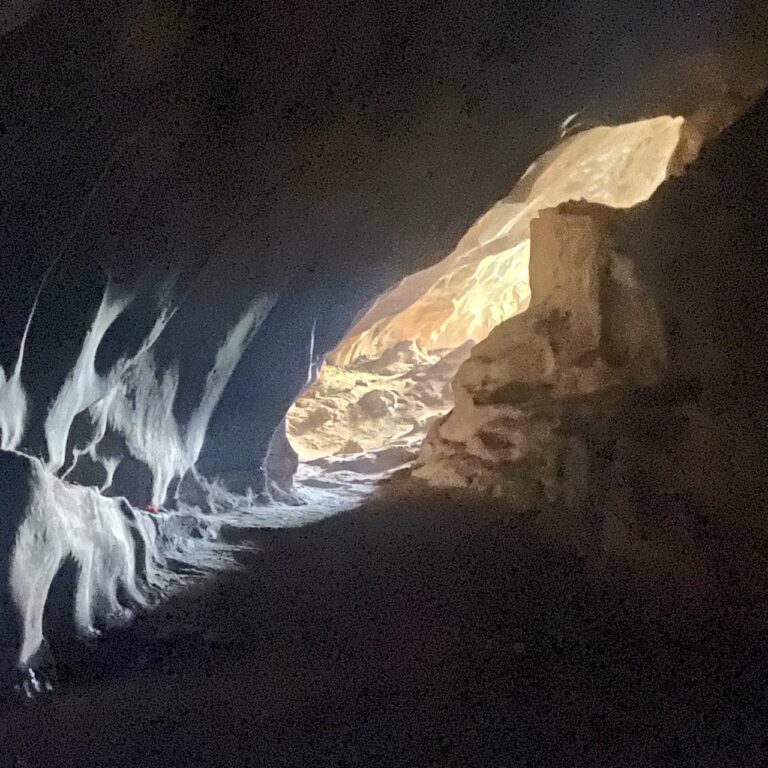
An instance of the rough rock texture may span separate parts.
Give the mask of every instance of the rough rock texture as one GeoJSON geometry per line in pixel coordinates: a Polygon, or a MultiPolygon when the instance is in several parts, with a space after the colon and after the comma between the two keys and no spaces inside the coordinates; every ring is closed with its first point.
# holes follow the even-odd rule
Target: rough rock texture
{"type": "Polygon", "coordinates": [[[668,340],[669,368],[664,385],[625,404],[614,430],[625,435],[624,444],[632,447],[632,462],[642,458],[661,491],[682,493],[701,502],[713,501],[734,520],[747,518],[751,524],[762,520],[755,507],[766,499],[766,397],[768,350],[768,318],[765,305],[765,287],[768,283],[768,221],[765,208],[765,181],[768,176],[768,98],[764,97],[748,114],[708,147],[686,174],[663,185],[647,207],[629,214],[616,236],[632,254],[642,277],[661,308],[668,340]],[[647,427],[642,430],[635,428],[641,418],[647,427]]]}
{"type": "MultiPolygon", "coordinates": [[[[585,200],[618,208],[627,208],[647,199],[665,179],[671,162],[680,163],[684,117],[661,116],[614,126],[597,126],[563,139],[537,159],[509,193],[474,223],[451,253],[439,263],[406,278],[372,305],[332,354],[316,382],[307,389],[288,413],[288,433],[303,458],[315,458],[338,453],[350,439],[367,451],[394,445],[405,435],[423,437],[427,423],[444,414],[453,405],[449,383],[472,343],[482,341],[499,323],[524,311],[529,305],[530,228],[539,211],[572,200],[585,200]]],[[[701,134],[697,128],[694,137],[686,135],[683,157],[701,134]]]]}
{"type": "Polygon", "coordinates": [[[542,211],[531,227],[531,307],[527,313],[499,325],[486,340],[475,347],[469,360],[460,369],[454,384],[456,406],[450,414],[433,427],[414,475],[436,485],[473,487],[511,496],[528,504],[560,499],[570,481],[562,483],[568,464],[584,451],[565,421],[573,412],[615,400],[625,391],[652,382],[664,363],[664,346],[660,324],[653,305],[636,280],[630,261],[616,250],[608,227],[615,212],[601,206],[579,203],[542,211]]]}
{"type": "MultiPolygon", "coordinates": [[[[552,148],[535,159],[511,191],[473,223],[449,255],[438,263],[405,278],[373,303],[329,356],[327,365],[291,408],[288,415],[288,435],[304,459],[349,452],[343,447],[349,442],[366,451],[394,445],[405,435],[423,437],[426,424],[453,406],[450,386],[439,386],[447,381],[434,367],[425,380],[425,362],[456,354],[461,345],[483,341],[494,327],[527,309],[530,298],[528,274],[531,223],[539,212],[577,199],[625,210],[647,200],[668,177],[683,173],[707,140],[717,135],[747,109],[767,79],[741,62],[730,66],[716,57],[709,62],[706,58],[694,64],[702,84],[669,114],[617,125],[590,125],[577,116],[552,148]],[[422,386],[429,378],[434,387],[422,386]]],[[[633,342],[621,336],[620,319],[603,327],[606,361],[621,367],[622,346],[633,342]]],[[[601,311],[615,312],[626,298],[626,291],[600,297],[601,311]]],[[[616,264],[617,282],[628,268],[616,264]]]]}
{"type": "Polygon", "coordinates": [[[429,354],[414,342],[400,342],[377,358],[362,358],[347,366],[325,365],[311,388],[297,401],[289,412],[287,421],[291,440],[303,459],[315,459],[331,455],[352,454],[375,450],[385,446],[417,446],[424,438],[428,424],[449,409],[452,403],[450,383],[462,362],[468,357],[473,342],[468,342],[457,348],[429,354]]]}
{"type": "Polygon", "coordinates": [[[537,158],[509,194],[476,221],[451,254],[435,266],[408,277],[374,303],[329,358],[337,365],[346,365],[362,356],[378,356],[392,345],[413,339],[428,351],[456,347],[470,338],[481,342],[495,325],[527,309],[529,293],[527,274],[529,228],[538,211],[572,200],[585,200],[624,209],[647,199],[666,178],[670,161],[680,153],[681,136],[685,130],[687,144],[692,142],[683,117],[662,116],[618,125],[594,127],[563,139],[547,152],[537,158]]]}
{"type": "Polygon", "coordinates": [[[679,63],[723,47],[743,54],[744,45],[719,45],[722,29],[755,39],[764,28],[744,10],[755,0],[718,0],[717,25],[706,25],[698,0],[685,0],[673,24],[663,6],[630,4],[619,14],[608,14],[597,0],[564,14],[561,3],[523,13],[512,3],[488,4],[468,15],[461,0],[452,0],[440,14],[414,3],[374,4],[322,3],[322,14],[301,4],[224,0],[216,3],[101,0],[3,0],[0,4],[0,67],[4,74],[0,106],[0,262],[2,266],[0,364],[11,370],[32,301],[52,260],[62,255],[48,281],[29,338],[24,381],[33,382],[26,451],[42,456],[40,425],[70,368],[103,294],[105,273],[139,296],[100,350],[118,358],[139,345],[157,316],[156,296],[169,274],[182,273],[173,298],[183,303],[153,350],[161,370],[179,364],[178,420],[183,424],[205,382],[218,345],[252,300],[265,292],[278,302],[245,353],[214,412],[198,468],[208,478],[232,472],[258,486],[270,436],[304,386],[311,328],[316,327],[316,354],[335,347],[360,307],[402,275],[435,262],[451,249],[474,219],[504,194],[534,156],[552,144],[564,115],[585,108],[590,121],[627,121],[651,114],[689,114],[680,104],[699,103],[701,91],[722,92],[721,65],[685,73],[679,63]]]}
{"type": "Polygon", "coordinates": [[[706,147],[685,174],[664,184],[648,203],[623,213],[575,203],[542,213],[532,229],[531,311],[502,324],[475,348],[455,380],[456,408],[432,430],[414,474],[433,485],[470,487],[511,496],[523,506],[550,509],[562,519],[571,510],[593,510],[605,549],[651,546],[658,555],[665,542],[688,540],[694,554],[721,524],[726,536],[756,547],[755,531],[766,528],[762,510],[768,498],[765,425],[768,348],[764,292],[768,280],[767,231],[763,184],[768,175],[768,100],[764,97],[745,116],[706,147]]]}
{"type": "Polygon", "coordinates": [[[285,419],[278,426],[274,433],[270,442],[265,464],[267,480],[275,491],[281,491],[290,492],[293,488],[293,477],[298,467],[298,455],[287,439],[285,419]]]}

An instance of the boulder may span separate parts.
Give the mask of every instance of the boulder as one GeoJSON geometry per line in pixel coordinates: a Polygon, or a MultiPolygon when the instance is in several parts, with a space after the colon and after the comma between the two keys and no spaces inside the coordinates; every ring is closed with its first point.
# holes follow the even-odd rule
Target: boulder
{"type": "Polygon", "coordinates": [[[597,204],[571,203],[542,211],[531,224],[530,307],[527,312],[503,323],[473,349],[470,359],[461,366],[454,382],[455,408],[433,426],[413,475],[431,484],[473,488],[509,497],[526,506],[550,503],[575,494],[574,485],[581,479],[568,476],[571,464],[581,466],[584,449],[572,416],[585,410],[609,407],[621,394],[652,383],[662,371],[665,359],[663,331],[654,303],[641,286],[630,260],[617,251],[611,228],[617,212],[597,204]]]}

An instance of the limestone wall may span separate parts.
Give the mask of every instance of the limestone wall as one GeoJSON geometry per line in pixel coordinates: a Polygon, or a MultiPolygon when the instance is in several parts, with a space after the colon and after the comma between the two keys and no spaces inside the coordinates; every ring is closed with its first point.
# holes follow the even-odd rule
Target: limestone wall
{"type": "Polygon", "coordinates": [[[476,347],[453,381],[457,406],[432,428],[412,476],[434,486],[469,488],[502,496],[519,508],[545,510],[556,519],[591,510],[601,544],[608,549],[646,542],[658,550],[662,543],[688,541],[693,553],[719,529],[723,537],[756,546],[766,527],[765,505],[768,500],[768,408],[765,395],[768,377],[768,319],[764,292],[768,281],[768,227],[763,190],[768,171],[768,99],[764,99],[708,146],[686,173],[665,183],[648,202],[625,212],[584,204],[569,204],[541,212],[531,229],[531,309],[503,323],[476,347]]]}
{"type": "Polygon", "coordinates": [[[432,484],[477,488],[532,504],[559,499],[566,490],[563,480],[564,466],[577,438],[565,424],[574,412],[615,402],[623,393],[654,382],[662,370],[665,356],[663,334],[655,307],[639,283],[630,260],[616,249],[610,229],[617,212],[598,205],[579,203],[542,211],[531,227],[531,306],[527,313],[503,323],[473,349],[470,359],[460,368],[454,384],[455,408],[432,429],[414,475],[432,484]]]}

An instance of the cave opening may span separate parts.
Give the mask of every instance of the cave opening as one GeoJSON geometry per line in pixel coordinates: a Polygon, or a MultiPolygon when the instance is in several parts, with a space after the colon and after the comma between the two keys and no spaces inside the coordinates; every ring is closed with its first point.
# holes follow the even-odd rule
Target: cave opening
{"type": "Polygon", "coordinates": [[[0,261],[0,768],[230,766],[694,766],[763,765],[768,644],[768,336],[765,189],[768,182],[768,7],[763,0],[652,2],[435,2],[192,0],[0,0],[0,261]]]}
{"type": "Polygon", "coordinates": [[[287,434],[303,463],[304,480],[317,481],[318,476],[381,476],[411,463],[418,455],[428,429],[454,406],[453,382],[462,364],[469,359],[473,347],[484,340],[497,325],[527,311],[532,297],[529,282],[532,226],[541,212],[575,200],[618,210],[629,209],[649,199],[670,174],[678,173],[695,152],[688,123],[681,116],[661,116],[613,126],[584,126],[576,114],[563,121],[558,143],[534,161],[512,190],[474,223],[449,255],[433,266],[404,278],[365,310],[287,413],[287,434]]]}

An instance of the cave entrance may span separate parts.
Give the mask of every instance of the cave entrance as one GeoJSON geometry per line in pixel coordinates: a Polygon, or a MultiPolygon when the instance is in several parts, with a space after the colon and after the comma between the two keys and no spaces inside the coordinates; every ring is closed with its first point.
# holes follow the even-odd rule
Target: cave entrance
{"type": "Polygon", "coordinates": [[[626,209],[648,199],[670,173],[686,146],[683,117],[662,116],[617,126],[599,126],[573,134],[578,125],[566,120],[564,135],[555,147],[537,159],[509,193],[474,223],[451,254],[434,266],[409,276],[376,301],[329,356],[316,381],[303,393],[287,415],[288,434],[301,459],[329,469],[342,468],[370,474],[388,471],[415,458],[431,420],[449,411],[454,403],[451,384],[459,366],[468,358],[472,346],[486,338],[495,326],[527,309],[531,294],[528,280],[531,223],[541,211],[568,201],[582,201],[626,209]]]}

